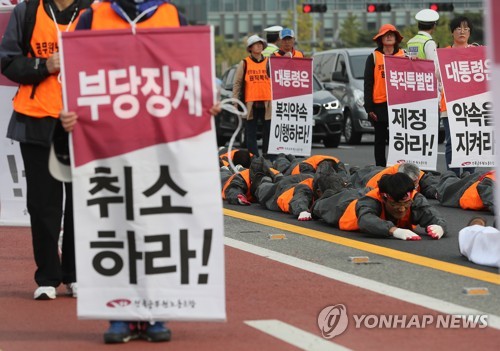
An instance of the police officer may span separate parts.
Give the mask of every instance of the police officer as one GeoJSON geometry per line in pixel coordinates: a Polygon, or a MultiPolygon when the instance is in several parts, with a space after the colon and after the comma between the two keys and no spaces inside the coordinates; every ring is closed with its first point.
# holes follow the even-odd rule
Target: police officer
{"type": "Polygon", "coordinates": [[[280,42],[279,34],[283,27],[276,25],[277,26],[273,26],[263,29],[266,34],[267,46],[262,53],[263,57],[268,57],[275,52],[279,50],[279,40],[280,42]]]}
{"type": "Polygon", "coordinates": [[[411,59],[412,58],[426,59],[433,60],[437,64],[437,53],[436,51],[437,47],[435,42],[432,37],[432,34],[435,30],[439,16],[437,12],[431,9],[425,9],[418,12],[415,17],[418,23],[418,33],[407,42],[407,51],[411,59]]]}

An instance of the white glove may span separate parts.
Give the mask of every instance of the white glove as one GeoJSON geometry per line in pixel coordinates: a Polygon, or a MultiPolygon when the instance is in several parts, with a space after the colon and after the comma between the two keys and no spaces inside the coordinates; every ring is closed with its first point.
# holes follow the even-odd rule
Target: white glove
{"type": "Polygon", "coordinates": [[[443,228],[439,225],[428,225],[426,229],[429,236],[430,236],[434,239],[438,240],[439,239],[443,236],[444,232],[443,228]]]}
{"type": "Polygon", "coordinates": [[[306,211],[302,211],[299,215],[298,220],[301,221],[308,221],[312,220],[312,217],[310,212],[306,211]]]}
{"type": "Polygon", "coordinates": [[[421,240],[421,237],[412,231],[407,229],[398,228],[393,232],[393,236],[398,239],[403,240],[421,240]]]}

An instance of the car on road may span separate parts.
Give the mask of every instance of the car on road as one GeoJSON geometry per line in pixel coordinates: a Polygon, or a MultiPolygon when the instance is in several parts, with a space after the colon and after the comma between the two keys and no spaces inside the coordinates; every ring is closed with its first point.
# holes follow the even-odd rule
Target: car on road
{"type": "MultiPolygon", "coordinates": [[[[318,52],[313,55],[313,71],[326,89],[332,92],[332,94],[340,100],[344,107],[344,115],[343,134],[348,144],[359,144],[364,133],[374,133],[374,128],[370,121],[364,108],[364,71],[367,57],[373,52],[374,48],[364,47],[366,48],[341,48],[318,52]]],[[[440,122],[438,143],[444,142],[444,125],[440,122]]]]}
{"type": "MultiPolygon", "coordinates": [[[[343,119],[343,107],[337,98],[334,97],[329,91],[325,90],[322,84],[317,78],[313,76],[313,142],[322,142],[327,147],[336,147],[340,144],[342,131],[343,119]]],[[[233,113],[223,110],[220,114],[215,117],[215,124],[218,144],[223,145],[228,141],[236,129],[238,124],[238,117],[233,113]]],[[[221,100],[232,97],[232,92],[237,65],[233,65],[222,75],[220,84],[221,100]]],[[[244,131],[242,131],[238,139],[240,144],[244,144],[244,131]]]]}

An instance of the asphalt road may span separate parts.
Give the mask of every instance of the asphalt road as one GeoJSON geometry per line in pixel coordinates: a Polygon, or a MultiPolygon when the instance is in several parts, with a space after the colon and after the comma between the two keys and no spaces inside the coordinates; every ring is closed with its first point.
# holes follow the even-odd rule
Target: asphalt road
{"type": "MultiPolygon", "coordinates": [[[[309,261],[422,294],[483,311],[500,316],[500,275],[498,269],[474,264],[459,254],[458,233],[466,224],[472,216],[481,215],[487,218],[489,223],[493,222],[493,215],[487,212],[467,211],[460,209],[442,207],[438,202],[431,200],[447,221],[449,232],[443,240],[435,241],[424,235],[422,240],[417,242],[406,242],[397,240],[373,238],[359,233],[346,233],[320,222],[299,222],[294,217],[282,213],[269,211],[255,203],[251,207],[225,205],[225,236],[231,238],[309,261]],[[470,296],[463,292],[469,287],[486,287],[490,295],[480,296],[470,296]],[[349,260],[354,256],[369,256],[369,263],[355,264],[349,260]],[[270,240],[270,234],[286,234],[286,240],[270,240]],[[348,244],[342,241],[347,238],[348,244]]],[[[360,145],[352,146],[342,143],[339,148],[326,148],[316,143],[311,153],[335,156],[349,166],[360,166],[373,164],[373,136],[365,135],[360,145]]],[[[438,164],[438,171],[443,172],[445,167],[443,143],[439,147],[438,164]]]]}

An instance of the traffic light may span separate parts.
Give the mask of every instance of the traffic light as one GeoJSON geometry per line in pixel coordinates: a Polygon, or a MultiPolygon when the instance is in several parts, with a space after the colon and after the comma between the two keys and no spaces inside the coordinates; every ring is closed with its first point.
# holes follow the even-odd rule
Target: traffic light
{"type": "Polygon", "coordinates": [[[391,7],[390,3],[368,3],[367,6],[367,12],[371,13],[378,12],[389,12],[391,11],[391,7]]]}
{"type": "Polygon", "coordinates": [[[303,13],[312,13],[314,12],[323,13],[327,11],[327,5],[325,4],[316,4],[307,3],[303,4],[303,13]]]}
{"type": "Polygon", "coordinates": [[[454,11],[454,7],[453,3],[448,2],[446,3],[431,3],[429,4],[429,8],[435,11],[440,12],[452,12],[454,11]]]}

